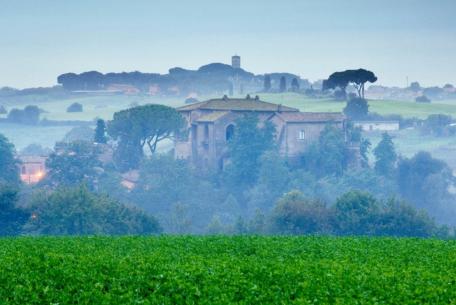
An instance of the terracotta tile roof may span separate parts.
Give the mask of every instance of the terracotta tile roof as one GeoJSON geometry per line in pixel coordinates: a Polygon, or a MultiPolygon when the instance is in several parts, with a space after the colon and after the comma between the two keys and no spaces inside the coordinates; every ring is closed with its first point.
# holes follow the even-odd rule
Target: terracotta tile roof
{"type": "Polygon", "coordinates": [[[342,113],[336,112],[283,112],[275,114],[280,118],[289,123],[310,122],[329,122],[333,121],[338,122],[344,121],[345,117],[342,113]]]}
{"type": "Polygon", "coordinates": [[[228,111],[217,111],[205,115],[201,117],[196,120],[198,122],[213,122],[221,118],[230,112],[228,111]]]}
{"type": "Polygon", "coordinates": [[[274,112],[278,111],[285,112],[298,112],[298,109],[276,104],[262,101],[254,98],[248,99],[234,99],[228,98],[226,99],[213,99],[206,101],[187,105],[177,108],[178,111],[190,111],[198,109],[206,110],[235,111],[259,111],[274,112]]]}

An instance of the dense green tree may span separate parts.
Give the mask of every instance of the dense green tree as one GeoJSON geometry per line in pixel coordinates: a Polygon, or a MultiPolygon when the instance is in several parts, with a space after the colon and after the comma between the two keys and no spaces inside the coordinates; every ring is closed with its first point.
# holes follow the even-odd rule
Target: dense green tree
{"type": "Polygon", "coordinates": [[[360,164],[362,168],[369,168],[369,154],[371,146],[371,142],[366,138],[364,138],[362,132],[362,128],[360,127],[355,127],[352,122],[348,121],[346,126],[346,130],[348,141],[349,141],[354,144],[358,144],[359,146],[359,151],[361,159],[360,160],[360,164]]]}
{"type": "Polygon", "coordinates": [[[270,75],[266,74],[264,77],[264,88],[263,88],[265,92],[266,92],[270,91],[271,87],[271,79],[270,75]]]}
{"type": "Polygon", "coordinates": [[[274,142],[275,128],[273,124],[268,121],[263,124],[263,126],[259,126],[259,120],[257,116],[252,114],[241,118],[236,121],[234,135],[228,143],[228,149],[231,163],[227,168],[227,173],[232,184],[242,188],[245,186],[249,186],[256,182],[258,175],[260,160],[261,155],[265,152],[274,148],[274,142]]]}
{"type": "Polygon", "coordinates": [[[100,195],[92,193],[84,185],[68,188],[60,188],[51,193],[40,193],[34,196],[29,208],[33,216],[24,227],[25,231],[29,234],[64,235],[84,235],[105,234],[114,235],[137,234],[152,234],[159,233],[161,229],[158,223],[154,218],[135,208],[128,207],[104,195],[100,195]]]}
{"type": "Polygon", "coordinates": [[[93,187],[96,183],[101,163],[98,158],[99,152],[97,148],[91,143],[81,141],[77,142],[63,143],[56,144],[55,152],[51,154],[47,160],[46,165],[48,172],[46,177],[42,183],[54,185],[55,186],[73,186],[84,182],[93,187]]]}
{"type": "Polygon", "coordinates": [[[411,82],[409,87],[412,91],[417,92],[418,92],[422,89],[419,83],[420,82],[418,82],[414,81],[416,82],[411,82]]]}
{"type": "Polygon", "coordinates": [[[14,145],[4,136],[0,133],[0,182],[15,184],[19,183],[19,161],[16,159],[15,154],[14,145]]]}
{"type": "Polygon", "coordinates": [[[345,137],[342,130],[336,127],[329,125],[327,125],[320,135],[318,142],[312,144],[307,151],[303,154],[302,159],[304,167],[318,176],[341,175],[348,165],[348,155],[347,144],[345,141],[345,137]]]}
{"type": "Polygon", "coordinates": [[[248,192],[247,196],[249,201],[248,206],[251,214],[258,208],[264,211],[269,211],[277,200],[284,192],[289,180],[289,170],[284,160],[277,151],[266,151],[260,158],[259,162],[258,181],[248,192]]]}
{"type": "Polygon", "coordinates": [[[0,236],[12,236],[20,234],[22,227],[28,219],[29,215],[26,211],[22,209],[17,207],[18,195],[16,189],[10,186],[7,186],[0,183],[0,236]]]}
{"type": "Polygon", "coordinates": [[[154,211],[158,211],[168,209],[173,205],[179,202],[185,203],[190,195],[195,186],[194,182],[196,178],[193,175],[190,167],[186,160],[176,159],[171,155],[154,155],[142,162],[139,172],[139,178],[138,183],[132,194],[140,205],[147,210],[154,211]]]}
{"type": "Polygon", "coordinates": [[[97,143],[104,144],[107,142],[106,133],[106,125],[104,120],[102,119],[98,119],[95,131],[94,142],[97,143]]]}
{"type": "Polygon", "coordinates": [[[126,164],[130,165],[130,167],[136,167],[139,165],[136,161],[138,154],[142,157],[142,150],[146,144],[150,151],[154,155],[158,143],[163,140],[168,139],[177,134],[184,126],[184,119],[174,108],[162,105],[145,105],[135,107],[115,113],[113,120],[108,123],[108,132],[111,137],[119,142],[119,148],[117,155],[120,160],[127,160],[126,164]],[[136,162],[128,162],[132,160],[136,162]],[[135,158],[131,159],[132,155],[135,158]]]}
{"type": "Polygon", "coordinates": [[[278,202],[272,213],[271,222],[271,228],[274,233],[289,234],[311,234],[329,232],[329,211],[324,203],[318,200],[310,200],[305,198],[301,192],[297,191],[293,191],[284,195],[278,202]]]}
{"type": "Polygon", "coordinates": [[[378,221],[380,210],[378,202],[373,196],[368,193],[357,191],[351,191],[338,198],[333,208],[333,224],[334,230],[337,234],[346,235],[371,235],[375,234],[375,229],[378,221]]]}
{"type": "Polygon", "coordinates": [[[437,228],[433,220],[423,211],[418,210],[403,201],[393,199],[389,199],[384,205],[380,219],[377,223],[376,230],[378,235],[405,237],[427,237],[435,235],[437,232],[437,228]]]}
{"type": "Polygon", "coordinates": [[[291,88],[293,92],[298,92],[300,88],[299,82],[298,82],[297,78],[293,78],[291,84],[291,88]]]}
{"type": "Polygon", "coordinates": [[[437,208],[440,202],[445,202],[450,196],[448,189],[456,183],[451,168],[444,162],[434,158],[427,152],[419,152],[409,159],[407,158],[400,159],[398,163],[398,169],[397,182],[400,193],[406,200],[413,203],[419,207],[426,208],[430,211],[437,208]]]}
{"type": "Polygon", "coordinates": [[[374,150],[374,154],[376,159],[375,165],[375,169],[378,174],[385,176],[392,176],[394,172],[397,159],[397,153],[396,155],[394,144],[390,135],[386,132],[382,134],[382,140],[378,144],[374,150]]]}
{"type": "Polygon", "coordinates": [[[282,92],[286,92],[287,88],[287,84],[285,76],[283,76],[280,78],[279,91],[282,92]]]}
{"type": "Polygon", "coordinates": [[[144,156],[144,152],[139,139],[128,138],[124,138],[118,142],[113,154],[113,160],[116,166],[116,169],[121,172],[125,172],[129,170],[138,168],[144,156]]]}
{"type": "Polygon", "coordinates": [[[37,106],[31,105],[27,105],[23,110],[17,109],[13,109],[9,112],[7,117],[8,121],[14,123],[31,125],[35,125],[39,123],[40,117],[40,110],[37,106]]]}
{"type": "Polygon", "coordinates": [[[369,106],[367,101],[363,98],[355,97],[357,98],[352,98],[348,101],[346,106],[343,110],[344,114],[350,119],[355,120],[363,119],[367,117],[368,111],[369,106]]]}

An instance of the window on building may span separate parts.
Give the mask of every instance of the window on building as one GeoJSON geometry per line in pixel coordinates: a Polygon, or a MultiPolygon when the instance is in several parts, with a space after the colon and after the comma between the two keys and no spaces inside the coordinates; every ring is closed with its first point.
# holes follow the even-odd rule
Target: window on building
{"type": "Polygon", "coordinates": [[[298,135],[298,139],[301,140],[305,140],[305,132],[304,130],[300,130],[298,135]]]}
{"type": "Polygon", "coordinates": [[[205,124],[204,131],[204,139],[207,141],[209,138],[209,128],[208,124],[205,124]]]}
{"type": "Polygon", "coordinates": [[[26,167],[24,166],[22,166],[21,173],[23,175],[27,174],[26,173],[26,167]]]}
{"type": "Polygon", "coordinates": [[[226,141],[228,141],[233,137],[235,128],[233,124],[231,124],[227,126],[226,131],[226,141]]]}

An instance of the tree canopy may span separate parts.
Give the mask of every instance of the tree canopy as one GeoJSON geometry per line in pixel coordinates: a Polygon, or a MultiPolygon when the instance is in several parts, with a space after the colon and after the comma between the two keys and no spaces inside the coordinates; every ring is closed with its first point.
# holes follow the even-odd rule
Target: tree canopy
{"type": "Polygon", "coordinates": [[[108,133],[115,139],[125,137],[136,138],[140,140],[141,146],[147,144],[151,153],[155,152],[158,142],[169,138],[179,131],[184,126],[184,119],[174,108],[162,105],[149,104],[135,107],[115,113],[113,120],[108,123],[108,133]]]}
{"type": "Polygon", "coordinates": [[[100,119],[98,119],[95,131],[94,140],[95,143],[105,144],[107,142],[106,133],[106,125],[104,120],[100,119]]]}
{"type": "Polygon", "coordinates": [[[15,157],[14,145],[4,136],[0,133],[0,182],[15,184],[19,183],[19,161],[15,157]]]}
{"type": "Polygon", "coordinates": [[[29,215],[26,211],[22,209],[17,207],[18,197],[17,190],[10,186],[2,185],[0,182],[0,236],[11,236],[19,234],[21,230],[22,226],[27,220],[29,215]]]}
{"type": "Polygon", "coordinates": [[[343,110],[344,114],[349,118],[353,120],[357,120],[364,119],[368,114],[368,110],[369,106],[367,100],[363,98],[358,97],[352,98],[350,98],[346,106],[343,110]]]}
{"type": "Polygon", "coordinates": [[[50,184],[56,186],[73,186],[85,182],[92,186],[98,175],[96,168],[101,166],[101,163],[98,158],[99,153],[97,149],[90,143],[82,141],[75,141],[77,142],[61,143],[56,146],[56,151],[50,155],[46,162],[46,166],[48,170],[44,183],[50,184]]]}
{"type": "Polygon", "coordinates": [[[397,155],[395,151],[394,144],[390,135],[386,132],[382,134],[382,140],[378,144],[374,150],[374,154],[376,159],[375,165],[375,169],[378,174],[385,176],[392,176],[393,172],[394,172],[395,166],[397,159],[397,155]]]}
{"type": "Polygon", "coordinates": [[[250,185],[256,181],[260,162],[260,157],[265,151],[273,149],[274,143],[275,127],[271,122],[267,121],[260,127],[258,116],[254,115],[246,115],[246,116],[237,120],[235,127],[234,135],[228,143],[228,148],[231,161],[229,172],[236,184],[243,185],[250,185]]]}
{"type": "Polygon", "coordinates": [[[117,201],[106,196],[92,193],[84,185],[80,185],[70,188],[59,188],[53,192],[49,193],[42,193],[35,195],[29,208],[33,215],[24,227],[25,232],[31,234],[74,235],[82,235],[105,234],[115,235],[136,234],[152,234],[161,232],[159,224],[154,218],[135,208],[125,206],[117,201]]]}
{"type": "Polygon", "coordinates": [[[287,89],[287,82],[285,76],[283,76],[280,78],[279,91],[281,92],[285,92],[287,89]]]}
{"type": "MultiPolygon", "coordinates": [[[[162,140],[171,138],[179,132],[184,126],[184,119],[174,108],[162,105],[151,104],[135,107],[115,113],[112,121],[108,122],[108,132],[111,137],[119,142],[120,152],[122,152],[119,159],[129,159],[133,153],[139,156],[139,160],[142,155],[142,150],[146,144],[152,154],[156,152],[157,144],[162,140]]],[[[129,164],[134,167],[139,164],[129,164]]]]}
{"type": "Polygon", "coordinates": [[[323,85],[323,90],[339,88],[345,92],[348,84],[352,84],[356,89],[359,97],[364,99],[364,91],[365,83],[369,82],[373,83],[377,81],[377,78],[373,72],[363,69],[359,69],[355,70],[348,70],[340,72],[336,72],[330,75],[328,79],[324,80],[323,85]]]}
{"type": "Polygon", "coordinates": [[[271,79],[270,75],[265,75],[264,78],[264,88],[263,88],[265,92],[268,92],[271,88],[271,79]]]}
{"type": "Polygon", "coordinates": [[[348,164],[348,153],[347,144],[342,130],[328,124],[321,133],[318,142],[312,144],[306,152],[302,156],[302,160],[304,167],[319,176],[335,175],[337,176],[342,175],[348,164]]]}

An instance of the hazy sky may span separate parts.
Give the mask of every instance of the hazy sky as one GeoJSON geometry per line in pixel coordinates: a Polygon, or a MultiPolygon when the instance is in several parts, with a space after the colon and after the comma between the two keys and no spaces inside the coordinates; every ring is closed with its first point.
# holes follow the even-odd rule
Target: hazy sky
{"type": "Polygon", "coordinates": [[[236,0],[224,1],[206,0],[168,1],[150,0],[0,0],[0,86],[26,87],[54,85],[57,75],[70,71],[77,73],[90,70],[105,72],[135,71],[166,73],[169,68],[176,66],[195,68],[211,62],[229,62],[232,54],[242,55],[242,67],[255,73],[278,72],[291,72],[312,80],[324,78],[334,71],[362,67],[373,70],[382,84],[404,86],[407,78],[420,81],[424,85],[442,85],[448,82],[456,84],[456,0],[279,0],[236,0]]]}

